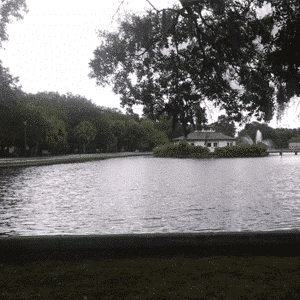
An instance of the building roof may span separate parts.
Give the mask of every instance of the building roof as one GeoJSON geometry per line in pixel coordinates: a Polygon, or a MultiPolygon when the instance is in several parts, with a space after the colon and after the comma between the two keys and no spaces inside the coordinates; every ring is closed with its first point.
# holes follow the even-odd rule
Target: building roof
{"type": "MultiPolygon", "coordinates": [[[[228,136],[218,132],[208,131],[195,131],[189,134],[188,135],[186,140],[195,141],[216,140],[232,140],[232,141],[236,140],[235,138],[228,136]]],[[[179,137],[172,140],[178,140],[183,140],[184,138],[184,136],[179,137]]]]}

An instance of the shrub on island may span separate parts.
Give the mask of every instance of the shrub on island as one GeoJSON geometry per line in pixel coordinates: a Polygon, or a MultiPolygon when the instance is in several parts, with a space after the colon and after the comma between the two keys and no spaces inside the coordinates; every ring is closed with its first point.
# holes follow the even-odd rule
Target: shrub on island
{"type": "Polygon", "coordinates": [[[267,150],[268,149],[266,145],[262,143],[258,143],[258,144],[247,145],[233,146],[229,146],[220,148],[216,148],[213,154],[215,158],[216,157],[223,158],[244,157],[257,157],[266,156],[268,155],[267,150]]]}
{"type": "Polygon", "coordinates": [[[190,145],[190,144],[183,140],[184,141],[181,141],[177,144],[169,143],[159,147],[156,147],[153,151],[153,155],[157,157],[167,157],[188,158],[208,158],[212,157],[212,155],[207,147],[197,146],[190,145]]]}
{"type": "Polygon", "coordinates": [[[265,144],[261,143],[251,145],[231,146],[216,148],[214,152],[210,152],[208,148],[206,147],[190,145],[190,144],[183,140],[178,143],[179,144],[168,143],[162,146],[157,147],[153,149],[153,155],[157,157],[165,157],[188,158],[226,158],[249,157],[259,157],[268,155],[267,151],[267,147],[265,144]]]}

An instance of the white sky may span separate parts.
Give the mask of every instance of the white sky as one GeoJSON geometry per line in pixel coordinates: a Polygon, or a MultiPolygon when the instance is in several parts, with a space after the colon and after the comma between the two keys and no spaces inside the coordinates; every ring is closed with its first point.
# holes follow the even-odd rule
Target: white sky
{"type": "MultiPolygon", "coordinates": [[[[121,0],[102,1],[98,0],[54,0],[50,1],[32,0],[26,0],[29,11],[22,20],[14,22],[8,26],[9,41],[3,44],[3,48],[0,52],[0,56],[4,66],[9,68],[12,75],[19,77],[21,85],[24,91],[33,93],[47,91],[57,92],[63,94],[69,92],[83,96],[100,106],[121,108],[119,97],[112,92],[110,87],[104,88],[96,87],[96,81],[88,78],[90,70],[88,64],[93,57],[93,52],[100,43],[95,30],[112,28],[112,18],[118,7],[121,0]]],[[[297,115],[295,108],[291,108],[280,124],[272,121],[269,126],[276,127],[300,127],[300,118],[295,119],[297,115]]],[[[146,0],[127,0],[125,7],[134,11],[143,11],[144,7],[151,8],[146,0]]],[[[170,7],[179,0],[151,0],[154,6],[160,9],[170,7]]],[[[218,112],[212,112],[211,119],[209,114],[209,122],[217,121],[218,112]]],[[[142,112],[140,107],[136,112],[142,112]]]]}

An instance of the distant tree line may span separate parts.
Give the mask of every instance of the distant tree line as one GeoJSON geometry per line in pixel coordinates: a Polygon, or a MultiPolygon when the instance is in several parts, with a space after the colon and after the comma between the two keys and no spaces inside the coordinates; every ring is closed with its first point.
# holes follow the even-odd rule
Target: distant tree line
{"type": "MultiPolygon", "coordinates": [[[[166,113],[161,115],[155,120],[139,116],[130,111],[125,114],[119,110],[96,105],[82,96],[69,93],[62,95],[56,92],[25,93],[18,85],[18,79],[11,76],[8,69],[0,65],[0,156],[4,157],[12,155],[25,156],[35,156],[40,155],[46,150],[52,154],[88,153],[130,151],[150,151],[157,146],[168,142],[176,137],[184,135],[184,130],[181,124],[176,121],[175,128],[172,118],[166,113]]],[[[238,141],[244,136],[249,136],[254,142],[258,128],[262,133],[264,139],[270,139],[276,148],[288,148],[288,144],[291,138],[300,136],[300,129],[274,129],[265,124],[256,122],[247,125],[239,134],[238,141]]],[[[234,136],[236,131],[235,123],[227,116],[221,115],[215,123],[208,124],[205,109],[199,109],[187,127],[187,133],[197,130],[210,128],[229,136],[234,136]]]]}
{"type": "MultiPolygon", "coordinates": [[[[166,113],[162,114],[155,120],[144,117],[129,111],[125,114],[116,109],[98,106],[82,96],[69,93],[62,95],[56,92],[25,93],[18,84],[18,79],[11,76],[8,68],[3,67],[0,60],[0,157],[15,156],[39,156],[47,151],[53,155],[76,153],[114,152],[125,151],[150,151],[157,146],[168,142],[176,137],[184,135],[184,130],[181,124],[176,122],[175,127],[172,117],[166,113]]],[[[208,128],[205,109],[198,109],[197,113],[188,126],[188,132],[198,129],[208,128]]],[[[228,129],[228,124],[223,124],[230,121],[223,116],[211,126],[220,126],[228,129]]]]}
{"type": "Polygon", "coordinates": [[[28,94],[2,83],[0,87],[0,156],[9,156],[13,148],[16,156],[34,156],[42,154],[43,149],[55,154],[129,151],[150,151],[156,146],[169,141],[167,133],[170,121],[166,119],[164,124],[140,117],[136,114],[123,114],[120,110],[97,106],[82,96],[70,94],[64,95],[54,92],[44,92],[33,94],[28,94]]]}

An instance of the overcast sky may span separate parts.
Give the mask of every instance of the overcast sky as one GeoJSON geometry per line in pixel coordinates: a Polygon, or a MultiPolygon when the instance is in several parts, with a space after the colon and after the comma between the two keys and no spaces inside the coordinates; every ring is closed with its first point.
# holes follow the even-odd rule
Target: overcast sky
{"type": "MultiPolygon", "coordinates": [[[[54,0],[50,1],[32,0],[26,0],[29,11],[22,20],[14,22],[8,26],[9,41],[3,44],[3,48],[0,52],[0,56],[4,66],[9,68],[12,75],[19,77],[21,85],[24,91],[33,93],[45,91],[51,91],[63,94],[70,92],[74,95],[78,94],[85,97],[98,105],[109,107],[115,107],[120,108],[120,98],[112,92],[110,87],[105,88],[97,87],[95,80],[89,79],[88,75],[90,71],[88,64],[93,57],[93,52],[100,43],[95,30],[113,28],[112,17],[116,12],[121,0],[102,1],[98,0],[87,0],[83,1],[73,0],[54,0]]],[[[293,107],[279,125],[274,120],[269,126],[276,127],[300,127],[299,118],[295,119],[298,111],[293,107]]],[[[126,10],[141,11],[150,6],[146,0],[129,0],[125,2],[126,10]]],[[[151,3],[159,9],[170,7],[175,3],[179,3],[179,0],[151,0],[151,3]]],[[[218,113],[209,112],[210,121],[216,121],[218,113]]]]}

